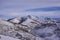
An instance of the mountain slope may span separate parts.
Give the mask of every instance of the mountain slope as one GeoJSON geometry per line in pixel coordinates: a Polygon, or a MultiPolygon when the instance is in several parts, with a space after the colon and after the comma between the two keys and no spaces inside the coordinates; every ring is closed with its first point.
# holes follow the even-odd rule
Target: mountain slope
{"type": "MultiPolygon", "coordinates": [[[[60,25],[59,27],[60,23],[58,23],[54,20],[48,19],[49,20],[44,20],[40,21],[42,20],[38,18],[40,17],[34,16],[29,15],[24,17],[19,17],[8,19],[9,20],[0,19],[0,35],[8,36],[14,38],[16,38],[18,40],[18,39],[23,40],[60,40],[59,36],[60,38],[60,34],[57,33],[60,33],[60,25]]],[[[3,40],[2,38],[1,40],[3,40]]],[[[8,39],[7,38],[7,40],[8,40],[8,39]]]]}

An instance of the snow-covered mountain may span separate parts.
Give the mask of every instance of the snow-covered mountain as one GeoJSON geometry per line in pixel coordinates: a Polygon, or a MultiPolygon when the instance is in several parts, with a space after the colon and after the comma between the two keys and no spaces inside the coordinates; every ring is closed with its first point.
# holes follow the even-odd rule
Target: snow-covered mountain
{"type": "MultiPolygon", "coordinates": [[[[31,15],[27,15],[29,16],[17,17],[5,20],[4,19],[0,19],[0,35],[4,35],[4,37],[7,36],[14,38],[16,38],[18,40],[60,40],[60,33],[59,35],[60,31],[60,25],[59,27],[60,23],[58,23],[54,20],[49,19],[51,18],[44,19],[40,19],[39,17],[31,15]]],[[[11,40],[13,39],[8,39],[11,40]]],[[[2,40],[4,39],[2,39],[0,38],[2,40]]],[[[7,38],[6,40],[8,40],[7,38]]]]}

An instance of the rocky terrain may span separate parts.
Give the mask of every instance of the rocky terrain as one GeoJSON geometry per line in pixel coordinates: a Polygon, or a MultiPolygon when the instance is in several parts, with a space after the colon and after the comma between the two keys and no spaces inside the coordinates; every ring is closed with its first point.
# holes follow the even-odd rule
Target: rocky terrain
{"type": "Polygon", "coordinates": [[[57,24],[56,20],[52,20],[48,18],[45,20],[41,20],[37,17],[28,15],[29,16],[22,17],[18,17],[5,20],[6,19],[0,19],[0,40],[60,40],[60,23],[58,22],[57,24]]]}

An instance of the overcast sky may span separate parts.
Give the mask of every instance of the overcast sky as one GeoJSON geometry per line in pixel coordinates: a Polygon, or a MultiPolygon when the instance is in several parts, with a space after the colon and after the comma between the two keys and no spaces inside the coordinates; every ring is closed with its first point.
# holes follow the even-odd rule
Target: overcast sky
{"type": "Polygon", "coordinates": [[[39,15],[39,16],[55,16],[55,17],[60,17],[59,15],[60,15],[60,0],[0,0],[0,17],[15,17],[15,16],[28,15],[30,14],[30,15],[39,15]],[[26,11],[26,10],[29,10],[29,11],[26,11]],[[32,9],[34,9],[33,11],[32,9]],[[46,9],[47,11],[45,11],[46,9]],[[50,10],[49,12],[48,10],[50,10]],[[41,8],[43,8],[41,9],[41,8]],[[47,9],[49,9],[47,10],[47,9]],[[59,8],[58,8],[59,7],[59,8]],[[51,8],[51,9],[50,9],[51,8]],[[30,10],[31,9],[31,10],[30,10]],[[35,10],[35,11],[34,11],[35,10]]]}

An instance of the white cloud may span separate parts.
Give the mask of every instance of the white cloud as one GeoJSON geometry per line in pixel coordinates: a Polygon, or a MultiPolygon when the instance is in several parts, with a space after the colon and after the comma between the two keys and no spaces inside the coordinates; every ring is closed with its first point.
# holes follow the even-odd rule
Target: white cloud
{"type": "Polygon", "coordinates": [[[40,16],[49,17],[60,17],[60,12],[58,11],[55,12],[55,11],[51,12],[27,12],[27,15],[34,15],[40,16]],[[28,13],[29,13],[30,14],[28,14],[28,13]]]}
{"type": "MultiPolygon", "coordinates": [[[[10,16],[18,16],[18,15],[28,15],[28,14],[31,14],[32,15],[32,13],[36,15],[44,15],[44,16],[46,15],[47,16],[48,15],[48,16],[50,15],[53,16],[53,15],[56,15],[54,14],[55,12],[37,12],[37,13],[34,12],[24,12],[25,10],[27,10],[27,9],[32,9],[32,8],[40,8],[40,7],[53,7],[53,6],[60,6],[60,0],[0,0],[0,15],[5,15],[6,16],[10,15],[10,16]],[[37,14],[38,13],[38,14],[37,14]]],[[[60,14],[57,14],[58,17],[60,14]]]]}

